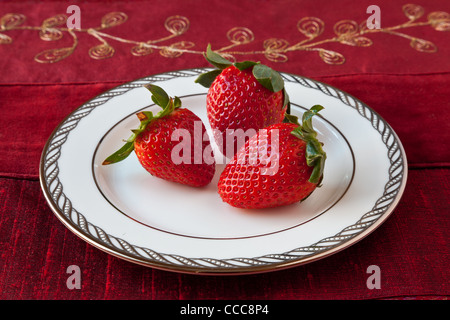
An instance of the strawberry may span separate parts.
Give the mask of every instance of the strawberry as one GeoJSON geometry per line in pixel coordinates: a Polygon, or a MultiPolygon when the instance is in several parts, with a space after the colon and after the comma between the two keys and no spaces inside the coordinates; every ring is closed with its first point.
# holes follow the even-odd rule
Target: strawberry
{"type": "Polygon", "coordinates": [[[137,113],[140,123],[139,129],[132,130],[133,133],[124,146],[110,156],[102,164],[107,165],[124,160],[134,150],[141,165],[152,175],[163,179],[195,187],[201,187],[210,183],[215,173],[215,161],[211,155],[212,151],[205,127],[200,118],[187,108],[181,108],[181,100],[177,97],[171,99],[163,89],[155,85],[144,86],[152,93],[151,99],[163,109],[155,117],[151,111],[144,111],[137,113]],[[173,139],[178,136],[183,138],[183,144],[173,139]],[[209,152],[210,157],[203,158],[209,152]],[[202,140],[196,143],[196,138],[202,140]]]}
{"type": "Polygon", "coordinates": [[[274,207],[292,204],[302,201],[311,194],[322,181],[326,154],[322,148],[322,144],[317,139],[317,134],[312,126],[312,117],[324,107],[316,105],[303,114],[302,125],[299,126],[297,116],[286,115],[287,122],[272,125],[261,130],[247,142],[227,165],[219,178],[218,187],[218,192],[223,201],[235,207],[248,209],[274,207]]]}
{"type": "Polygon", "coordinates": [[[212,51],[209,44],[204,58],[218,68],[198,76],[195,82],[209,88],[206,99],[208,119],[213,130],[215,140],[219,148],[227,158],[232,158],[249,137],[256,134],[257,130],[282,121],[287,110],[289,101],[288,96],[284,87],[284,82],[279,73],[258,62],[248,61],[233,63],[212,51]]]}

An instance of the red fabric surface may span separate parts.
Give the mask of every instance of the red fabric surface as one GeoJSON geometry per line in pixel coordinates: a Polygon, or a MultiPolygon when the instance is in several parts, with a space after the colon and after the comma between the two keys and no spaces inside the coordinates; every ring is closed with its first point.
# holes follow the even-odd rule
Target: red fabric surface
{"type": "MultiPolygon", "coordinates": [[[[276,62],[267,59],[263,53],[251,53],[264,51],[264,41],[271,39],[282,39],[292,45],[307,39],[298,29],[298,22],[304,17],[315,17],[323,21],[323,33],[310,43],[336,38],[334,27],[339,21],[352,20],[359,24],[363,22],[370,16],[365,9],[374,2],[369,0],[360,1],[342,0],[334,4],[321,0],[241,1],[173,1],[157,0],[153,1],[85,1],[79,4],[81,12],[81,29],[98,28],[104,16],[112,12],[123,12],[129,18],[122,23],[99,31],[112,36],[134,41],[156,41],[172,34],[165,28],[166,19],[175,16],[185,17],[189,21],[185,33],[154,45],[167,46],[184,41],[192,44],[191,51],[204,51],[209,42],[215,50],[231,45],[226,33],[235,28],[246,28],[253,33],[253,41],[224,51],[239,53],[234,55],[239,60],[259,60],[280,71],[294,73],[309,77],[356,74],[390,74],[413,75],[419,73],[441,73],[450,71],[450,61],[445,53],[449,50],[448,32],[436,30],[430,25],[397,29],[393,31],[431,42],[435,45],[437,52],[431,53],[417,51],[410,46],[411,39],[382,32],[364,35],[372,40],[372,45],[367,47],[352,46],[336,42],[328,42],[311,47],[335,51],[345,56],[345,63],[338,65],[330,65],[323,62],[317,51],[293,50],[287,53],[288,63],[276,62]]],[[[51,64],[34,63],[34,56],[45,50],[70,47],[73,42],[71,36],[65,30],[61,39],[56,41],[43,41],[39,39],[39,30],[8,30],[2,33],[12,37],[12,43],[0,46],[0,56],[9,58],[0,60],[0,70],[9,77],[0,79],[0,83],[60,83],[114,81],[123,82],[166,71],[210,66],[199,53],[184,53],[176,58],[167,58],[160,54],[161,50],[154,49],[151,54],[140,57],[132,56],[131,51],[134,45],[106,37],[102,38],[116,51],[111,58],[103,60],[89,59],[89,49],[102,43],[98,39],[84,31],[76,32],[77,46],[71,55],[57,63],[51,64]]],[[[30,1],[3,1],[0,8],[2,14],[11,13],[23,14],[26,19],[21,26],[40,26],[44,20],[65,13],[68,5],[67,1],[30,1]]],[[[383,28],[398,26],[408,21],[401,7],[409,2],[401,0],[379,2],[383,28]]],[[[424,11],[418,22],[426,22],[429,14],[433,12],[450,12],[450,5],[445,0],[419,3],[424,11]]]]}
{"type": "MultiPolygon", "coordinates": [[[[100,31],[110,36],[101,37],[116,50],[111,58],[97,60],[89,56],[89,49],[103,42],[84,31],[77,32],[77,47],[66,58],[54,63],[38,63],[34,57],[43,50],[70,47],[74,42],[67,30],[59,41],[43,41],[37,29],[46,19],[66,12],[67,1],[3,1],[0,5],[0,17],[9,13],[22,14],[27,17],[19,29],[0,28],[0,38],[6,34],[13,42],[0,45],[0,243],[0,299],[359,299],[392,298],[445,299],[449,297],[449,182],[450,52],[449,31],[437,31],[426,21],[431,12],[450,12],[449,1],[417,1],[424,11],[416,27],[405,27],[364,35],[373,42],[369,47],[353,46],[334,41],[319,43],[311,48],[336,51],[346,59],[342,64],[327,64],[319,57],[319,51],[301,49],[284,53],[285,61],[273,62],[264,53],[265,40],[276,38],[292,46],[306,38],[296,27],[302,17],[318,17],[325,23],[323,33],[311,42],[335,38],[333,27],[340,20],[354,20],[359,23],[367,19],[366,9],[373,2],[288,0],[276,1],[157,1],[87,1],[79,3],[82,14],[81,28],[100,27],[102,17],[110,12],[126,12],[127,22],[100,31]],[[43,146],[53,130],[70,112],[97,95],[122,83],[150,75],[174,70],[209,66],[199,53],[211,42],[214,49],[231,45],[226,33],[236,27],[247,27],[253,34],[253,41],[226,50],[239,59],[258,60],[280,71],[307,76],[334,86],[351,94],[369,105],[391,125],[404,145],[410,166],[408,182],[404,195],[391,217],[371,235],[355,245],[326,259],[292,269],[259,275],[222,277],[201,277],[161,271],[136,265],[103,253],[80,239],[63,226],[48,207],[38,181],[38,167],[43,146]],[[147,56],[134,56],[130,51],[134,44],[116,40],[150,41],[171,35],[164,25],[167,18],[178,15],[189,19],[189,27],[184,34],[153,44],[160,46],[147,56]],[[66,285],[68,265],[78,265],[82,272],[82,289],[70,291],[66,285]],[[381,289],[369,290],[366,285],[368,265],[378,265],[381,269],[381,289]],[[194,43],[187,53],[168,59],[165,47],[182,41],[194,43]],[[433,42],[433,52],[417,51],[411,45],[411,37],[433,42]]],[[[379,1],[383,28],[398,26],[409,20],[401,9],[408,1],[379,1]]]]}

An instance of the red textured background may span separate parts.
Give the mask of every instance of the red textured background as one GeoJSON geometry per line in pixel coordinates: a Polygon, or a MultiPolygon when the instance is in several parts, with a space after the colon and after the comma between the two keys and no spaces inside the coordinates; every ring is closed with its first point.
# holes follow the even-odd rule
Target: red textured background
{"type": "MultiPolygon", "coordinates": [[[[98,40],[85,33],[78,34],[78,45],[73,54],[55,64],[41,64],[34,61],[34,56],[43,50],[71,45],[70,35],[65,34],[60,41],[47,42],[40,39],[36,30],[0,30],[12,38],[13,43],[0,45],[0,293],[0,299],[363,299],[386,298],[446,299],[450,296],[449,283],[449,223],[450,41],[450,31],[437,31],[427,25],[398,31],[433,42],[438,49],[435,53],[418,52],[411,47],[408,39],[385,33],[369,35],[374,44],[369,47],[356,47],[327,42],[323,47],[343,54],[347,60],[341,65],[329,65],[323,62],[316,52],[298,51],[288,53],[288,62],[272,62],[260,54],[246,55],[245,59],[259,60],[280,71],[307,76],[334,86],[351,94],[366,103],[388,121],[399,136],[405,148],[410,169],[404,196],[390,218],[370,236],[350,248],[323,260],[287,270],[258,275],[225,277],[184,275],[138,266],[103,253],[80,239],[64,227],[49,209],[41,191],[38,179],[39,159],[44,145],[53,130],[70,112],[102,92],[131,80],[168,71],[209,66],[200,55],[186,53],[176,58],[165,58],[156,51],[146,57],[136,57],[130,54],[130,45],[107,39],[116,51],[112,58],[94,61],[88,54],[89,48],[98,44],[98,40]],[[378,265],[382,272],[382,289],[369,290],[366,286],[368,265],[378,265]],[[82,270],[82,289],[68,290],[66,268],[75,264],[82,270]]],[[[282,38],[293,44],[305,38],[295,27],[302,17],[315,16],[325,21],[325,30],[320,39],[333,38],[333,25],[340,20],[349,19],[360,22],[368,17],[365,11],[370,1],[231,1],[88,1],[78,3],[82,12],[82,28],[97,27],[105,13],[120,10],[128,15],[127,23],[103,31],[115,36],[136,40],[156,39],[169,35],[163,24],[168,16],[181,15],[189,18],[190,26],[186,33],[163,44],[192,40],[195,50],[203,50],[209,42],[215,48],[229,45],[226,34],[232,27],[247,27],[253,31],[256,40],[238,49],[248,51],[261,50],[265,39],[282,38]]],[[[66,11],[68,1],[2,1],[0,5],[0,16],[10,12],[24,14],[27,18],[24,25],[39,26],[44,19],[66,11]]],[[[393,26],[408,21],[401,9],[407,1],[378,1],[382,14],[382,27],[393,26]]],[[[434,11],[450,12],[450,3],[445,0],[431,2],[417,1],[426,11],[419,21],[427,22],[427,14],[434,11]]]]}

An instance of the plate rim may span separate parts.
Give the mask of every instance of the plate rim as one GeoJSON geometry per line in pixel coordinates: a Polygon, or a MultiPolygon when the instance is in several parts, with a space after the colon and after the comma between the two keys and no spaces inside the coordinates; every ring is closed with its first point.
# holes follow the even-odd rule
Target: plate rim
{"type": "Polygon", "coordinates": [[[362,214],[361,218],[355,224],[346,227],[335,235],[321,240],[306,247],[294,249],[288,252],[265,255],[260,257],[236,258],[219,259],[215,258],[188,258],[177,255],[159,253],[147,248],[138,247],[128,243],[124,240],[107,234],[100,228],[87,221],[84,216],[73,208],[69,199],[63,199],[63,209],[57,204],[63,194],[61,182],[57,178],[59,170],[57,166],[58,155],[52,155],[47,159],[51,152],[60,148],[65,142],[65,137],[54,143],[55,137],[69,134],[83,117],[88,115],[93,109],[107,102],[112,98],[123,94],[146,83],[164,81],[179,77],[192,77],[213,69],[209,68],[191,68],[165,72],[144,77],[123,83],[105,91],[80,105],[67,115],[54,129],[47,140],[41,153],[39,169],[39,179],[41,188],[48,205],[59,220],[72,232],[86,242],[107,253],[130,262],[152,268],[180,273],[207,275],[228,275],[251,274],[281,270],[305,264],[322,259],[341,251],[360,241],[379,227],[393,212],[397,206],[404,192],[408,175],[408,166],[406,154],[400,139],[389,123],[385,120],[374,110],[360,100],[344,91],[320,81],[303,76],[284,72],[279,72],[284,79],[312,89],[316,89],[327,95],[341,100],[344,104],[357,110],[360,116],[371,122],[373,126],[380,134],[388,150],[394,146],[395,150],[387,153],[390,161],[389,174],[389,180],[385,184],[383,196],[377,200],[374,207],[368,212],[362,214]],[[374,211],[377,202],[391,199],[386,209],[382,210],[378,218],[364,223],[369,224],[359,232],[354,234],[354,228],[365,216],[374,211]],[[305,249],[311,253],[304,256],[294,254],[297,249],[305,249]],[[63,212],[68,211],[71,216],[73,210],[76,214],[77,223],[63,212]],[[336,244],[316,247],[323,242],[333,242],[342,237],[336,244]],[[392,196],[386,196],[387,189],[398,184],[395,190],[389,192],[392,196]],[[46,176],[46,170],[56,163],[56,167],[46,176]],[[83,112],[84,107],[94,104],[90,111],[83,112]],[[401,171],[392,179],[390,174],[399,169],[401,171]],[[393,161],[389,155],[393,155],[399,153],[397,160],[393,161]],[[145,251],[151,259],[143,256],[137,251],[145,251]],[[57,186],[50,192],[50,185],[56,181],[57,186]],[[77,121],[65,129],[64,125],[72,121],[77,121]],[[392,137],[393,143],[387,146],[387,140],[392,137]],[[383,123],[383,132],[379,131],[378,126],[383,123]],[[90,229],[96,232],[97,238],[91,233],[90,229]],[[282,260],[275,263],[270,260],[282,260]],[[367,111],[370,115],[370,119],[366,116],[367,111]],[[55,143],[56,147],[51,148],[55,143]],[[334,94],[329,89],[333,90],[334,94]]]}

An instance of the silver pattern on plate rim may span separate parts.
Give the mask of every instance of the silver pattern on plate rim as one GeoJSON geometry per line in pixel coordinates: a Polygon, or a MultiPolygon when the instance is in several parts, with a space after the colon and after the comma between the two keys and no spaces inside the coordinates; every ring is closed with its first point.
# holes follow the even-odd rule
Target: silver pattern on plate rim
{"type": "Polygon", "coordinates": [[[106,233],[99,227],[87,221],[83,214],[77,211],[63,192],[63,186],[58,177],[59,171],[58,164],[61,148],[70,132],[75,128],[80,120],[89,115],[92,110],[106,102],[110,99],[147,84],[182,77],[193,77],[210,70],[209,68],[201,68],[175,71],[147,77],[118,86],[94,98],[81,106],[64,119],[51,135],[42,152],[40,167],[40,184],[49,205],[61,222],[78,236],[99,249],[121,258],[135,263],[160,269],[185,273],[208,274],[245,274],[272,271],[302,264],[320,259],[343,249],[369,234],[391,214],[399,200],[406,181],[407,171],[407,162],[403,148],[397,136],[388,123],[369,107],[357,99],[346,93],[321,82],[293,74],[280,73],[286,82],[297,83],[307,88],[316,89],[329,96],[339,99],[345,104],[357,110],[359,114],[370,122],[375,130],[379,132],[386,147],[389,160],[389,179],[385,185],[383,195],[376,201],[371,210],[363,215],[359,221],[345,228],[333,236],[325,238],[309,246],[296,248],[291,251],[266,255],[257,257],[222,259],[204,257],[188,258],[178,255],[159,253],[151,249],[133,245],[124,240],[106,233]]]}

